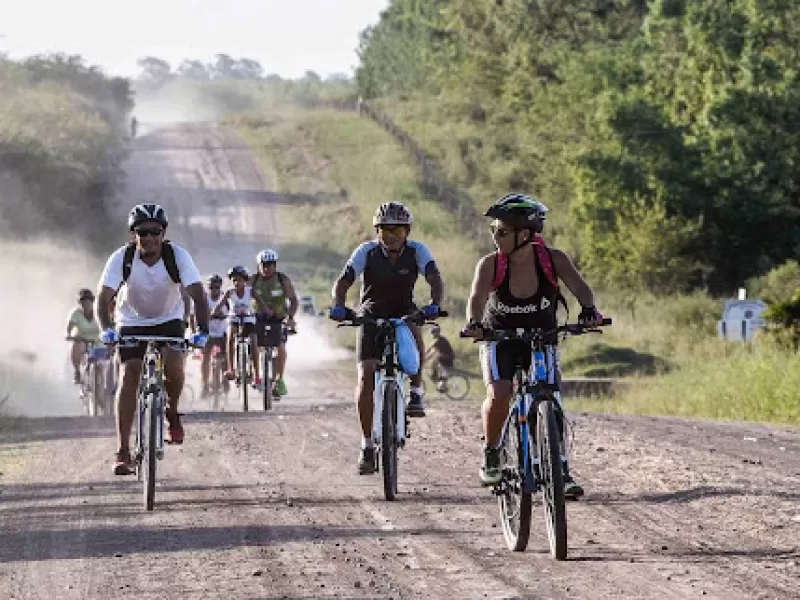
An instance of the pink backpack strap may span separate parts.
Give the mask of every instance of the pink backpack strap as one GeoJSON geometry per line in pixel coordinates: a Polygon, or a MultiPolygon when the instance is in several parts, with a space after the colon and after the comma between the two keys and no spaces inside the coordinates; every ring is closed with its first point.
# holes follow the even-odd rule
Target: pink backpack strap
{"type": "Polygon", "coordinates": [[[548,280],[556,289],[560,286],[555,272],[550,253],[548,250],[544,241],[539,235],[533,243],[539,263],[544,273],[548,280]]]}
{"type": "Polygon", "coordinates": [[[492,285],[493,290],[496,290],[501,284],[507,271],[508,265],[508,256],[505,254],[498,251],[495,254],[495,273],[492,285]]]}

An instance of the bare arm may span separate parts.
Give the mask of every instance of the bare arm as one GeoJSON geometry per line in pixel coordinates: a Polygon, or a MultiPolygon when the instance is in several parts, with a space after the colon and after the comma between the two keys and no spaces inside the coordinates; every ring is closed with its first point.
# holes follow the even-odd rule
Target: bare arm
{"type": "Polygon", "coordinates": [[[551,248],[553,260],[558,276],[577,299],[582,307],[590,307],[595,305],[594,293],[580,274],[571,260],[563,251],[557,249],[551,248]]]}
{"type": "Polygon", "coordinates": [[[478,323],[482,320],[486,303],[492,291],[492,284],[494,277],[494,255],[490,255],[482,257],[476,266],[475,272],[467,305],[466,316],[469,322],[478,323]]]}
{"type": "Polygon", "coordinates": [[[192,313],[192,299],[188,293],[187,288],[181,286],[181,293],[184,305],[184,322],[188,322],[192,313]]]}
{"type": "Polygon", "coordinates": [[[109,308],[118,290],[105,286],[101,286],[97,291],[95,307],[99,323],[104,330],[111,328],[111,316],[109,308]]]}
{"type": "Polygon", "coordinates": [[[284,276],[284,287],[285,293],[289,301],[289,306],[287,314],[290,319],[294,319],[298,309],[299,303],[296,292],[292,282],[288,277],[284,276]]]}
{"type": "Polygon", "coordinates": [[[209,330],[209,312],[208,303],[206,302],[205,293],[202,283],[198,282],[186,287],[186,293],[187,297],[194,301],[195,315],[197,326],[200,331],[207,334],[209,330]]]}
{"type": "Polygon", "coordinates": [[[435,270],[427,274],[425,278],[431,289],[431,299],[432,303],[440,307],[443,299],[444,287],[443,280],[439,271],[435,270]]]}
{"type": "Polygon", "coordinates": [[[215,317],[223,317],[222,313],[221,308],[228,300],[231,290],[227,290],[227,291],[223,293],[220,299],[214,307],[212,311],[211,310],[211,315],[215,317]]]}
{"type": "Polygon", "coordinates": [[[335,281],[332,291],[332,301],[334,305],[345,306],[347,293],[352,285],[352,281],[350,281],[344,277],[340,277],[335,281]]]}

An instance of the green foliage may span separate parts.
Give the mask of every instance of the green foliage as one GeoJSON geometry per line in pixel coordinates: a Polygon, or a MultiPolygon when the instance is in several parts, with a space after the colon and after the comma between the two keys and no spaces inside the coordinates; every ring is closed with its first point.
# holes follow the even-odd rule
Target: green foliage
{"type": "Polygon", "coordinates": [[[790,300],[800,289],[800,264],[795,260],[790,260],[785,263],[774,268],[764,275],[749,281],[747,286],[751,296],[760,297],[768,303],[776,303],[790,300]]]}
{"type": "Polygon", "coordinates": [[[763,317],[767,322],[773,334],[773,338],[779,345],[783,344],[789,346],[795,351],[800,350],[800,289],[799,287],[791,298],[770,305],[764,313],[763,317]]]}
{"type": "Polygon", "coordinates": [[[634,290],[672,291],[692,287],[727,293],[800,252],[800,182],[795,171],[800,159],[800,81],[796,66],[800,58],[800,5],[790,0],[659,0],[653,1],[578,0],[574,2],[514,0],[392,0],[379,23],[362,35],[357,85],[364,98],[380,98],[379,105],[438,159],[446,174],[483,203],[511,189],[538,194],[552,210],[547,235],[572,251],[595,277],[608,270],[634,290]]]}
{"type": "Polygon", "coordinates": [[[97,67],[88,66],[79,56],[54,55],[33,57],[19,63],[0,58],[0,184],[3,194],[3,209],[0,225],[3,235],[25,237],[66,231],[79,240],[84,235],[94,243],[102,245],[106,238],[97,231],[105,231],[107,222],[104,199],[113,189],[121,174],[120,165],[124,155],[124,122],[133,104],[127,79],[107,78],[97,67]]]}

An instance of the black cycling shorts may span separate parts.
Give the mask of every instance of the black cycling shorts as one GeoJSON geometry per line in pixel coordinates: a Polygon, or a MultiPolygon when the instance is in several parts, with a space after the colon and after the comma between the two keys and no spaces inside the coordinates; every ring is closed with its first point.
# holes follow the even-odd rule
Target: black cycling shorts
{"type": "MultiPolygon", "coordinates": [[[[497,381],[513,381],[517,368],[521,367],[527,371],[531,365],[532,351],[529,343],[518,340],[508,340],[499,342],[485,342],[480,345],[480,362],[485,386],[497,381]]],[[[546,363],[549,367],[547,382],[557,390],[560,383],[560,368],[557,347],[549,344],[545,351],[546,363]]]]}
{"type": "MultiPolygon", "coordinates": [[[[152,326],[125,326],[120,328],[119,333],[119,337],[142,335],[160,336],[181,338],[185,338],[185,328],[183,319],[178,319],[152,326]]],[[[136,359],[140,360],[143,359],[147,345],[146,343],[140,343],[135,346],[129,347],[119,346],[119,353],[120,361],[124,363],[129,360],[136,359]]]]}
{"type": "Polygon", "coordinates": [[[257,345],[260,347],[278,347],[286,342],[288,337],[284,329],[282,318],[268,317],[260,313],[256,318],[256,323],[257,345]]]}

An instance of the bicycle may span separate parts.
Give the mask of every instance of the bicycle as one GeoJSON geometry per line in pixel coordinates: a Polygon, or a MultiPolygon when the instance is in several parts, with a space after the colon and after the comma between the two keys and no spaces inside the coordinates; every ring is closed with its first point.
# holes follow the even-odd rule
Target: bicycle
{"type": "Polygon", "coordinates": [[[224,378],[224,373],[226,369],[225,361],[226,363],[225,355],[221,348],[217,345],[213,345],[211,349],[210,364],[210,375],[211,383],[210,388],[212,399],[212,410],[219,410],[221,398],[227,397],[228,388],[227,382],[224,378]]]}
{"type": "Polygon", "coordinates": [[[75,341],[82,342],[85,347],[79,368],[82,375],[79,394],[83,404],[84,409],[89,416],[93,417],[98,416],[102,413],[107,415],[113,413],[112,404],[114,386],[113,381],[113,370],[111,366],[110,354],[108,348],[96,341],[86,339],[80,336],[67,336],[65,341],[75,341]]]}
{"type": "MultiPolygon", "coordinates": [[[[357,316],[351,312],[350,316],[337,327],[369,325],[374,325],[378,328],[377,339],[382,339],[384,348],[381,361],[376,367],[375,375],[373,425],[373,439],[376,445],[376,471],[381,471],[383,475],[383,486],[385,499],[389,501],[395,500],[398,490],[398,449],[405,447],[405,440],[409,437],[408,428],[408,419],[405,408],[406,398],[404,375],[397,357],[397,344],[395,330],[400,323],[420,325],[435,323],[418,311],[400,318],[378,319],[366,316],[357,316]]],[[[440,311],[439,318],[448,316],[447,311],[440,311]]]]}
{"type": "MultiPolygon", "coordinates": [[[[548,352],[548,342],[561,336],[576,335],[599,331],[596,327],[577,324],[565,324],[548,331],[537,329],[487,330],[475,341],[495,342],[521,340],[531,345],[531,365],[527,371],[518,363],[514,377],[514,393],[511,406],[503,428],[499,444],[503,459],[502,478],[492,489],[498,500],[503,532],[507,547],[514,551],[525,551],[529,540],[532,508],[532,495],[541,490],[551,557],[563,561],[567,555],[567,523],[562,466],[563,442],[559,423],[563,424],[564,415],[555,394],[560,394],[556,377],[557,359],[555,352],[548,352]]],[[[602,326],[612,325],[612,320],[608,318],[602,320],[602,326]]]]}
{"type": "Polygon", "coordinates": [[[447,367],[440,364],[438,367],[438,372],[432,380],[435,384],[436,391],[443,394],[452,401],[459,401],[463,399],[468,395],[470,388],[469,378],[462,372],[451,367],[447,367]]]}
{"type": "Polygon", "coordinates": [[[235,336],[235,343],[234,347],[235,355],[235,383],[239,390],[239,395],[242,402],[242,407],[244,412],[248,412],[249,408],[248,397],[248,390],[249,386],[254,380],[252,369],[252,363],[251,359],[252,353],[250,334],[244,335],[242,333],[245,323],[239,321],[235,336]]]}
{"type": "Polygon", "coordinates": [[[281,322],[276,321],[274,322],[266,322],[259,325],[263,327],[263,334],[265,345],[260,347],[260,361],[264,385],[263,392],[263,407],[265,411],[273,409],[273,401],[280,401],[280,395],[276,393],[274,386],[275,362],[277,355],[277,349],[280,343],[287,340],[288,335],[292,335],[297,333],[295,329],[289,329],[281,322]]]}
{"type": "Polygon", "coordinates": [[[152,511],[154,507],[157,460],[162,460],[164,455],[164,424],[166,404],[166,393],[164,388],[162,348],[168,347],[183,353],[189,346],[188,341],[182,337],[142,336],[121,336],[116,345],[122,347],[135,346],[142,342],[147,344],[143,362],[142,373],[137,394],[136,427],[136,446],[133,458],[135,473],[139,482],[144,480],[143,493],[143,502],[146,511],[152,511]]]}

